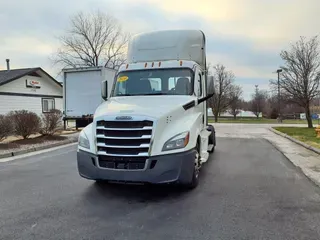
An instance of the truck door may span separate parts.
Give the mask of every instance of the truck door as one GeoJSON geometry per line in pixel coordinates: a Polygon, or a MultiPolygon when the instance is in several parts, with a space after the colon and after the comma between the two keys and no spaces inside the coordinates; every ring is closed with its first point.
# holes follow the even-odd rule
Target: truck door
{"type": "MultiPolygon", "coordinates": [[[[202,75],[202,72],[198,67],[195,73],[194,90],[194,91],[197,97],[200,98],[204,96],[206,94],[205,87],[204,82],[205,84],[205,75],[202,75]]],[[[207,115],[206,102],[201,102],[203,103],[199,104],[197,108],[203,113],[203,122],[202,120],[203,127],[207,125],[207,115]]]]}

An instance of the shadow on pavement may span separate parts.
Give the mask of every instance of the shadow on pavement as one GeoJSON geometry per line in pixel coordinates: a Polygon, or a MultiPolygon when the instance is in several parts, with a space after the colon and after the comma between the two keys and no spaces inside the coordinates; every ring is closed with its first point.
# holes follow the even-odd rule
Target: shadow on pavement
{"type": "Polygon", "coordinates": [[[145,203],[152,202],[173,201],[178,200],[182,198],[187,194],[193,191],[184,190],[183,188],[173,185],[130,185],[110,183],[93,183],[88,189],[86,193],[86,199],[92,202],[96,202],[110,200],[124,201],[128,203],[145,203]]]}

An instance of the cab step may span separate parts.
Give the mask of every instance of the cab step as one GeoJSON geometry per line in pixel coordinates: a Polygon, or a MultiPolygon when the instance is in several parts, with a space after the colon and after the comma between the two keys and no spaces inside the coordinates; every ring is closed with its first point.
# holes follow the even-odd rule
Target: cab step
{"type": "Polygon", "coordinates": [[[208,153],[213,153],[214,151],[214,145],[213,144],[209,144],[208,147],[208,153]]]}
{"type": "Polygon", "coordinates": [[[214,146],[213,144],[209,144],[208,147],[208,151],[211,152],[213,150],[214,146]]]}

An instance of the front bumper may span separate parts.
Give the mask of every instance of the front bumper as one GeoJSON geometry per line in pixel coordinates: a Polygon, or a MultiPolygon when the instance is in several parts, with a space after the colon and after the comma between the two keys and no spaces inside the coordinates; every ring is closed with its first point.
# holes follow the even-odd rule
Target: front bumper
{"type": "Polygon", "coordinates": [[[96,155],[80,150],[77,153],[77,160],[79,175],[85,178],[93,180],[105,180],[123,182],[125,182],[154,183],[152,184],[161,183],[179,182],[183,184],[191,182],[194,168],[195,150],[191,150],[183,153],[172,154],[150,157],[146,162],[145,170],[125,170],[101,168],[98,163],[98,158],[96,155]],[[150,164],[156,159],[156,164],[150,164]]]}

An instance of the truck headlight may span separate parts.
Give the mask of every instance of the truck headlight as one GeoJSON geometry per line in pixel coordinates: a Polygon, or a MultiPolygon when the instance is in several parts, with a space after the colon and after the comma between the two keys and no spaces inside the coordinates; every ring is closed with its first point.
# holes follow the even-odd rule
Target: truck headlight
{"type": "Polygon", "coordinates": [[[82,148],[90,149],[90,143],[85,133],[83,132],[85,131],[81,131],[81,133],[80,133],[78,142],[79,146],[84,147],[82,148]]]}
{"type": "Polygon", "coordinates": [[[189,140],[189,134],[191,134],[187,131],[188,132],[179,133],[181,134],[176,135],[168,140],[164,145],[162,151],[166,151],[171,150],[183,148],[188,144],[189,140]]]}

